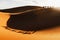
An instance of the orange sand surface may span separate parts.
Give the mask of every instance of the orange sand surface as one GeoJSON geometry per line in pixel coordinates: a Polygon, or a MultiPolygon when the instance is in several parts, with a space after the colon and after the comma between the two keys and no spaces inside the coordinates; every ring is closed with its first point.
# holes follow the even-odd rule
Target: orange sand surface
{"type": "Polygon", "coordinates": [[[4,12],[0,12],[0,40],[60,40],[60,27],[59,27],[52,29],[44,30],[36,32],[33,34],[26,34],[18,33],[8,30],[1,26],[6,26],[6,22],[9,18],[10,17],[9,14],[1,14],[4,12]]]}

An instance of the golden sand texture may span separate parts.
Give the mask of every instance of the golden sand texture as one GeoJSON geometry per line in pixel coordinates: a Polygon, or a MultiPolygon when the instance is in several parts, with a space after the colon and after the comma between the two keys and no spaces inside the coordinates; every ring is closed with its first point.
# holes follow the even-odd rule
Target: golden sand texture
{"type": "Polygon", "coordinates": [[[18,33],[8,30],[1,26],[6,26],[6,22],[9,18],[10,17],[7,13],[7,16],[6,14],[2,14],[2,11],[0,14],[0,40],[60,40],[60,27],[52,29],[44,30],[36,32],[33,34],[26,34],[18,33]]]}

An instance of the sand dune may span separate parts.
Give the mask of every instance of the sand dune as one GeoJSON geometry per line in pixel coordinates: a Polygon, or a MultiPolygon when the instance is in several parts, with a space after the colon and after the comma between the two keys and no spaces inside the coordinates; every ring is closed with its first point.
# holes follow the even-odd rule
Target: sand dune
{"type": "Polygon", "coordinates": [[[60,40],[60,27],[52,29],[44,30],[36,32],[33,34],[25,34],[13,32],[9,30],[8,30],[1,26],[6,26],[6,22],[9,18],[10,17],[9,14],[5,15],[6,14],[2,14],[2,12],[0,12],[0,40],[60,40]]]}

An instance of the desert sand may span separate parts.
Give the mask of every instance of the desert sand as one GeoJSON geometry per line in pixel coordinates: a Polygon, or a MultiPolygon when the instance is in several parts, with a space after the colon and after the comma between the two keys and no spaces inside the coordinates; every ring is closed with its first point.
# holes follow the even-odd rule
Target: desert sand
{"type": "Polygon", "coordinates": [[[0,12],[0,40],[60,40],[60,27],[55,28],[51,29],[38,31],[32,34],[27,34],[17,33],[6,29],[2,26],[6,26],[6,23],[10,16],[8,12],[8,14],[3,14],[3,12],[0,12]]]}

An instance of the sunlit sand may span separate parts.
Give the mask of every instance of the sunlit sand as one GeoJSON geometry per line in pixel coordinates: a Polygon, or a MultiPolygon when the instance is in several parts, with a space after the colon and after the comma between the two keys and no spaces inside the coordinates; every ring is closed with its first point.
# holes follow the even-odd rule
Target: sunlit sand
{"type": "Polygon", "coordinates": [[[3,12],[0,12],[0,40],[60,40],[60,27],[54,28],[55,29],[50,29],[46,30],[38,31],[32,34],[27,34],[17,33],[6,29],[2,26],[6,26],[6,24],[7,20],[11,17],[10,16],[9,14],[3,14],[3,12]]]}

